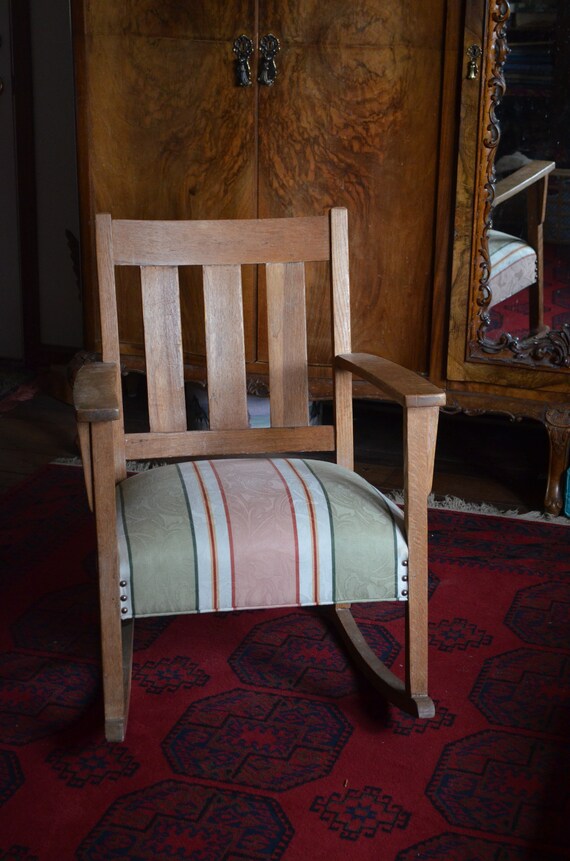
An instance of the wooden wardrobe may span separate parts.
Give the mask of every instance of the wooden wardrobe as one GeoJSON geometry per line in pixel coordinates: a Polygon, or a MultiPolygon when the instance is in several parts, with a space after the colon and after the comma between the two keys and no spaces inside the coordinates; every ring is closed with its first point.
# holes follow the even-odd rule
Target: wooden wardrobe
{"type": "MultiPolygon", "coordinates": [[[[433,292],[438,237],[447,215],[438,216],[441,182],[439,157],[446,100],[455,100],[453,88],[446,93],[446,43],[450,26],[458,27],[457,4],[441,0],[330,0],[210,0],[206,2],[168,0],[74,0],[72,5],[78,92],[78,114],[87,348],[97,351],[98,339],[93,233],[94,213],[109,211],[114,218],[195,218],[256,217],[321,214],[330,205],[348,206],[350,219],[354,349],[379,353],[425,375],[430,373],[433,292]],[[258,82],[262,68],[261,40],[270,33],[280,42],[273,85],[258,82]],[[251,86],[238,86],[235,40],[242,35],[251,40],[251,86]]],[[[249,377],[263,376],[268,356],[264,326],[264,285],[252,270],[247,279],[245,315],[249,377]]],[[[140,309],[133,286],[121,311],[121,347],[126,369],[142,367],[140,309]]],[[[313,301],[310,351],[313,394],[326,394],[328,384],[321,370],[328,358],[328,321],[313,301]]],[[[186,347],[188,377],[202,375],[203,333],[195,330],[186,347]]],[[[190,270],[184,312],[191,319],[200,295],[190,270]]]]}
{"type": "MultiPolygon", "coordinates": [[[[196,218],[255,217],[320,214],[331,205],[348,207],[351,242],[353,349],[378,353],[424,375],[447,390],[449,409],[470,414],[491,412],[543,422],[549,433],[551,458],[545,504],[550,512],[559,513],[570,437],[569,346],[560,361],[551,358],[560,341],[570,344],[569,331],[540,343],[534,353],[493,352],[477,338],[488,301],[480,274],[486,258],[494,188],[494,159],[500,131],[494,115],[496,98],[500,97],[510,3],[505,0],[215,0],[72,0],[78,107],[78,136],[86,348],[96,353],[99,345],[93,229],[95,212],[108,212],[115,218],[196,218]],[[276,38],[272,72],[268,77],[262,49],[268,37],[276,38]],[[250,45],[249,70],[236,51],[238,38],[250,45]]],[[[244,280],[248,371],[252,392],[262,388],[267,364],[263,279],[253,267],[244,280]]],[[[125,370],[144,370],[141,318],[134,273],[127,273],[126,298],[120,310],[121,352],[125,370]]],[[[331,394],[327,370],[329,322],[309,295],[311,391],[316,398],[331,394]]],[[[194,327],[185,347],[187,378],[203,380],[204,333],[194,327]]],[[[196,272],[186,271],[183,313],[192,322],[201,296],[196,272]]],[[[366,384],[356,384],[355,394],[368,396],[366,384]]]]}

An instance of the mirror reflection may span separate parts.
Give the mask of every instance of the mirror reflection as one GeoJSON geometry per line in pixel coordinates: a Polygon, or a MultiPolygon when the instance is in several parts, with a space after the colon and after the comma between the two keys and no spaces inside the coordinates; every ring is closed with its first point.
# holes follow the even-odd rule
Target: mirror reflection
{"type": "Polygon", "coordinates": [[[487,310],[489,320],[483,339],[489,343],[510,342],[510,349],[517,355],[518,345],[511,346],[515,337],[522,348],[529,342],[570,325],[570,87],[570,4],[565,0],[526,0],[511,3],[506,35],[509,49],[503,70],[506,88],[495,114],[501,131],[495,162],[496,186],[489,241],[491,301],[487,310]]]}

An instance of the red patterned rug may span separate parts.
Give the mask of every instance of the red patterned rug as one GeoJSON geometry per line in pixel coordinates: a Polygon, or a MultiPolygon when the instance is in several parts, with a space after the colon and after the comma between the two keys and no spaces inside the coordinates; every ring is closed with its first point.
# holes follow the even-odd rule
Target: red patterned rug
{"type": "MultiPolygon", "coordinates": [[[[93,523],[85,505],[80,469],[52,466],[3,498],[0,634],[0,860],[21,861],[188,859],[195,861],[312,861],[350,858],[380,861],[556,861],[569,858],[570,784],[570,529],[559,525],[437,510],[430,513],[430,632],[431,690],[438,708],[432,721],[416,721],[380,703],[347,664],[325,617],[317,611],[248,612],[138,623],[130,724],[125,744],[106,745],[102,733],[93,523]]],[[[399,671],[402,661],[402,620],[400,610],[358,608],[358,618],[369,642],[399,671]]]]}

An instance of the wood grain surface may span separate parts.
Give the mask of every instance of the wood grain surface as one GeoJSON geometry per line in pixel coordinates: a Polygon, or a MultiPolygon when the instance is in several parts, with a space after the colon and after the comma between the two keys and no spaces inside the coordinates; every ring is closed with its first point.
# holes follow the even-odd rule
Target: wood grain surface
{"type": "MultiPolygon", "coordinates": [[[[180,4],[171,0],[129,0],[121,5],[107,0],[76,0],[84,26],[76,35],[80,87],[79,147],[81,156],[86,294],[90,304],[96,290],[91,225],[95,211],[108,211],[116,218],[235,218],[322,214],[329,205],[348,206],[350,219],[354,346],[357,350],[378,352],[415,370],[428,372],[433,271],[433,258],[445,1],[358,0],[323,4],[314,0],[251,2],[180,4]],[[257,85],[258,51],[252,57],[253,86],[236,87],[232,41],[243,32],[256,41],[270,31],[280,39],[275,86],[257,85]]],[[[247,360],[251,368],[262,369],[267,360],[264,282],[250,269],[244,274],[244,311],[247,360]]],[[[308,267],[309,360],[316,366],[330,362],[330,321],[321,315],[320,291],[327,278],[325,266],[308,267]]],[[[205,353],[204,332],[195,321],[203,316],[200,273],[181,273],[184,348],[188,362],[205,353]]],[[[122,356],[142,356],[142,317],[136,276],[122,272],[124,296],[119,309],[122,356]]],[[[89,347],[97,346],[96,312],[87,310],[89,347]]]]}

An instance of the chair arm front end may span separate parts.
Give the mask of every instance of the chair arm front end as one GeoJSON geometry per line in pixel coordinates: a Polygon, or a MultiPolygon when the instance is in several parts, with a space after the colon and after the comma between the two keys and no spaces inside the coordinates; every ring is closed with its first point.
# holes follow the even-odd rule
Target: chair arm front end
{"type": "Polygon", "coordinates": [[[444,406],[446,401],[445,392],[415,372],[405,368],[389,360],[368,353],[348,353],[335,356],[335,367],[349,371],[373,385],[388,398],[398,403],[403,407],[444,406]]]}
{"type": "Polygon", "coordinates": [[[73,388],[73,399],[77,421],[92,423],[106,421],[117,421],[120,416],[120,409],[116,392],[116,364],[110,363],[97,362],[85,365],[78,371],[73,388]]]}

